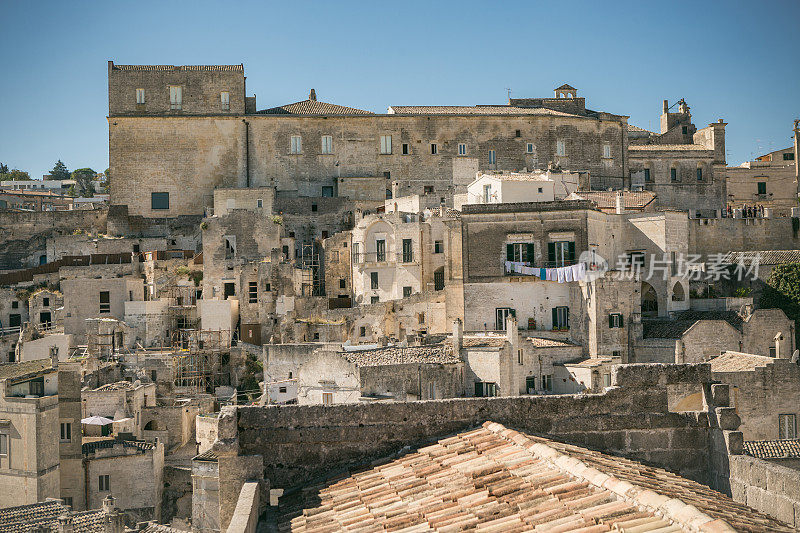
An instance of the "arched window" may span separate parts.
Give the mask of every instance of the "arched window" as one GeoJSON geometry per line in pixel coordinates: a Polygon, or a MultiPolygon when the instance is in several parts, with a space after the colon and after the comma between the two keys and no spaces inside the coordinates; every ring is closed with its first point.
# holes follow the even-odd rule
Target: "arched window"
{"type": "Polygon", "coordinates": [[[654,288],[648,282],[642,282],[641,295],[641,312],[643,316],[657,316],[658,312],[658,302],[657,295],[654,288]]]}
{"type": "Polygon", "coordinates": [[[681,283],[680,282],[676,282],[673,288],[672,295],[672,301],[685,301],[685,292],[681,283]]]}

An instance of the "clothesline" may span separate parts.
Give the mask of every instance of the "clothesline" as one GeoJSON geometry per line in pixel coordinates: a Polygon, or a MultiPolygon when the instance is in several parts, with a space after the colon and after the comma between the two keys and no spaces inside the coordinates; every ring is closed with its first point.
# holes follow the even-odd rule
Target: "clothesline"
{"type": "Polygon", "coordinates": [[[505,261],[505,267],[507,272],[533,276],[548,281],[555,281],[559,283],[578,281],[582,281],[586,279],[586,265],[583,263],[578,263],[574,265],[554,268],[548,268],[532,267],[522,262],[505,261]]]}

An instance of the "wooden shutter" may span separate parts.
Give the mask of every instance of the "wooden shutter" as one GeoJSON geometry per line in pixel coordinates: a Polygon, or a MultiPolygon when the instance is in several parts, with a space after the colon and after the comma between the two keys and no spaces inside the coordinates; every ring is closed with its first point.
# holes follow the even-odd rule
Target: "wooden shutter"
{"type": "Polygon", "coordinates": [[[549,244],[548,242],[548,262],[552,263],[556,261],[555,244],[554,242],[550,242],[549,244]]]}
{"type": "Polygon", "coordinates": [[[613,328],[614,326],[613,320],[614,318],[614,314],[609,314],[609,328],[613,328]]]}
{"type": "Polygon", "coordinates": [[[551,309],[552,315],[552,328],[553,328],[557,327],[558,323],[557,315],[557,307],[556,309],[555,307],[551,309]]]}
{"type": "Polygon", "coordinates": [[[621,328],[624,327],[624,319],[622,314],[620,314],[619,317],[619,324],[621,328]]]}
{"type": "Polygon", "coordinates": [[[568,241],[568,260],[570,261],[574,261],[575,259],[575,245],[574,241],[570,241],[569,243],[568,241]]]}
{"type": "Polygon", "coordinates": [[[527,261],[529,265],[533,265],[534,263],[534,245],[533,243],[529,243],[525,246],[527,246],[527,261]]]}
{"type": "Polygon", "coordinates": [[[514,245],[512,244],[507,244],[507,261],[514,261],[514,245]]]}

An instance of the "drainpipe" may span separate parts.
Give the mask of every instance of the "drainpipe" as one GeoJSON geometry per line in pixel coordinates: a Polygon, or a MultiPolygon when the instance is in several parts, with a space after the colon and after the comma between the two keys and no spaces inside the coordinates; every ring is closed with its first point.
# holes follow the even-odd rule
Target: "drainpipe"
{"type": "Polygon", "coordinates": [[[249,153],[249,122],[243,119],[243,122],[245,126],[245,159],[246,181],[246,187],[250,189],[250,176],[249,153]]]}

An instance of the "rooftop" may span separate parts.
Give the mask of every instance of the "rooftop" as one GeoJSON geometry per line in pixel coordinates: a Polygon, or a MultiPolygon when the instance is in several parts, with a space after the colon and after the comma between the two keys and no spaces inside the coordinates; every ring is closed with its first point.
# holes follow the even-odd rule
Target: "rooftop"
{"type": "Polygon", "coordinates": [[[719,372],[730,372],[753,371],[757,368],[765,368],[766,366],[774,363],[775,359],[770,357],[746,353],[731,351],[727,351],[722,354],[710,360],[712,373],[719,372]]]}
{"type": "Polygon", "coordinates": [[[368,367],[407,364],[449,364],[461,362],[459,356],[452,353],[452,345],[443,343],[430,346],[398,347],[388,347],[369,350],[345,352],[340,353],[345,359],[359,367],[368,367]]]}
{"type": "Polygon", "coordinates": [[[724,320],[740,331],[742,330],[743,319],[736,311],[686,311],[685,312],[677,313],[674,320],[664,319],[642,319],[644,338],[681,338],[684,333],[697,322],[701,320],[724,320]]]}
{"type": "Polygon", "coordinates": [[[769,250],[765,251],[751,251],[729,252],[723,256],[721,263],[734,265],[739,263],[748,264],[752,263],[755,257],[758,257],[758,264],[773,265],[791,263],[800,263],[800,250],[769,250]]]}
{"type": "Polygon", "coordinates": [[[526,337],[527,340],[532,343],[535,348],[563,347],[574,347],[579,345],[564,341],[560,340],[543,338],[539,337],[526,337]]]}
{"type": "Polygon", "coordinates": [[[651,144],[637,145],[631,144],[629,147],[629,151],[713,151],[702,145],[694,144],[651,144]]]}
{"type": "Polygon", "coordinates": [[[755,511],[705,486],[657,468],[508,429],[499,424],[487,422],[482,427],[447,438],[391,461],[310,487],[282,498],[277,519],[279,529],[299,532],[348,530],[459,531],[467,529],[510,532],[522,531],[597,532],[617,529],[670,532],[688,529],[706,531],[746,530],[751,531],[793,531],[788,526],[755,511]]]}
{"type": "MultiPolygon", "coordinates": [[[[69,507],[64,505],[60,500],[51,500],[28,505],[0,509],[0,533],[9,533],[13,532],[28,533],[34,525],[46,528],[54,532],[58,532],[58,517],[63,515],[69,511],[69,507]]],[[[104,519],[105,513],[101,510],[90,510],[92,511],[76,512],[71,514],[73,521],[74,533],[99,533],[104,531],[104,519]]]]}
{"type": "Polygon", "coordinates": [[[342,106],[310,99],[298,102],[262,110],[257,112],[257,114],[272,115],[370,115],[374,113],[368,111],[350,107],[342,106]]]}
{"type": "Polygon", "coordinates": [[[112,63],[112,70],[135,71],[233,71],[244,72],[243,64],[233,65],[185,65],[181,66],[169,65],[117,65],[112,63]]]}
{"type": "Polygon", "coordinates": [[[387,109],[389,114],[417,115],[532,115],[576,117],[581,115],[573,114],[540,107],[533,108],[504,105],[478,105],[474,106],[391,106],[387,109]]]}
{"type": "MultiPolygon", "coordinates": [[[[570,195],[568,199],[583,199],[588,200],[596,204],[600,210],[616,209],[616,198],[619,191],[578,191],[570,195]]],[[[656,194],[650,191],[623,191],[623,205],[625,209],[640,210],[644,209],[655,200],[656,194]]]]}
{"type": "Polygon", "coordinates": [[[761,459],[790,458],[800,458],[800,440],[796,439],[791,439],[787,440],[751,441],[744,441],[744,450],[746,454],[761,459]]]}
{"type": "Polygon", "coordinates": [[[0,379],[12,379],[19,378],[48,370],[52,370],[52,361],[48,358],[28,361],[8,363],[0,363],[0,379]]]}

